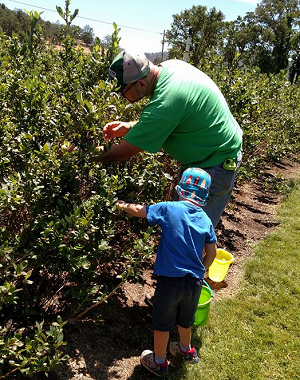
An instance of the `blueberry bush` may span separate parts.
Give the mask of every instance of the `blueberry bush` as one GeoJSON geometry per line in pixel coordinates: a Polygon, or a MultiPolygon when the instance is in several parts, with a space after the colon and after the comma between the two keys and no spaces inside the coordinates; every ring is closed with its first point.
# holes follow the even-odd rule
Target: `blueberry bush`
{"type": "Polygon", "coordinates": [[[140,263],[153,252],[149,242],[149,233],[144,223],[130,223],[115,212],[114,202],[117,198],[128,200],[138,197],[141,202],[153,202],[162,198],[168,181],[163,164],[164,154],[156,156],[145,153],[130,162],[103,166],[96,159],[99,153],[94,147],[107,144],[102,137],[102,128],[107,122],[121,118],[129,121],[137,118],[141,105],[130,105],[114,93],[114,84],[107,81],[109,63],[118,50],[118,30],[115,26],[110,48],[103,49],[100,41],[96,40],[91,53],[87,54],[75,47],[75,41],[67,30],[77,12],[72,13],[66,6],[65,11],[58,9],[66,24],[61,37],[61,50],[47,49],[41,35],[38,12],[31,12],[31,33],[27,43],[21,43],[18,38],[1,35],[0,95],[1,99],[0,144],[0,178],[1,182],[0,201],[0,378],[4,378],[18,371],[29,376],[40,371],[47,373],[65,358],[60,348],[63,344],[63,327],[66,322],[61,319],[60,314],[68,321],[84,310],[88,304],[105,300],[116,286],[137,273],[140,263]],[[77,147],[72,151],[67,149],[72,145],[77,147]]]}
{"type": "Polygon", "coordinates": [[[243,165],[240,175],[249,179],[262,173],[266,165],[277,163],[286,157],[290,157],[299,152],[299,138],[300,126],[299,122],[300,110],[298,106],[300,99],[300,88],[298,83],[292,87],[288,81],[287,73],[283,71],[277,75],[262,74],[258,68],[244,66],[240,55],[237,54],[232,67],[228,70],[221,56],[213,56],[202,69],[216,82],[225,96],[230,108],[243,130],[243,165]]]}

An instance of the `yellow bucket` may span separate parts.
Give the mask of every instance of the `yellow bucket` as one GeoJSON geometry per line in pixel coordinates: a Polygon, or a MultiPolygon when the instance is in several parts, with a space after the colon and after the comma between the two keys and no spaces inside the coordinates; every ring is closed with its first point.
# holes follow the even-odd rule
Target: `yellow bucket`
{"type": "Polygon", "coordinates": [[[219,282],[223,281],[228,271],[229,267],[230,264],[234,262],[234,258],[232,254],[222,249],[217,249],[216,256],[212,264],[209,268],[209,270],[208,275],[211,280],[215,282],[219,282]]]}

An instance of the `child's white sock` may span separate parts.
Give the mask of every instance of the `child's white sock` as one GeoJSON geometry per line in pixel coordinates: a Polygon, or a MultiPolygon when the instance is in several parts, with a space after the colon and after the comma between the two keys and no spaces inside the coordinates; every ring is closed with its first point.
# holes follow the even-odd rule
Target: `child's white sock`
{"type": "Polygon", "coordinates": [[[155,362],[159,365],[164,364],[166,360],[165,357],[163,357],[157,356],[155,353],[155,362]]]}
{"type": "Polygon", "coordinates": [[[188,346],[184,345],[181,343],[179,343],[179,348],[180,346],[181,351],[186,352],[191,349],[191,345],[189,344],[188,346]]]}

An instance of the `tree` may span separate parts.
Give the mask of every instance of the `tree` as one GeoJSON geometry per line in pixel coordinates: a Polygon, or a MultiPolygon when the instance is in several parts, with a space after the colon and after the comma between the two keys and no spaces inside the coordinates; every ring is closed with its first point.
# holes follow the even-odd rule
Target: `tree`
{"type": "Polygon", "coordinates": [[[300,17],[299,0],[263,0],[257,7],[254,13],[248,13],[244,19],[246,23],[246,28],[251,29],[255,33],[258,38],[256,46],[250,49],[253,57],[255,58],[256,64],[260,67],[263,72],[270,73],[278,73],[283,69],[288,68],[288,59],[292,49],[292,43],[293,37],[297,31],[297,23],[299,26],[300,17]]]}
{"type": "Polygon", "coordinates": [[[82,32],[80,34],[80,38],[88,45],[92,44],[94,41],[94,36],[95,36],[93,28],[92,29],[89,25],[85,25],[82,32]]]}
{"type": "Polygon", "coordinates": [[[224,59],[229,69],[232,65],[234,60],[237,54],[242,58],[244,64],[252,64],[252,54],[249,54],[256,46],[259,41],[259,35],[255,23],[251,19],[247,20],[247,18],[243,19],[239,16],[235,21],[227,22],[225,23],[223,37],[223,45],[220,53],[224,56],[224,59]]]}
{"type": "Polygon", "coordinates": [[[289,79],[292,85],[295,81],[296,83],[300,74],[300,33],[299,29],[298,32],[294,34],[293,38],[291,40],[292,50],[290,56],[290,62],[288,74],[289,74],[289,79]]]}
{"type": "Polygon", "coordinates": [[[44,38],[48,40],[50,44],[51,43],[56,44],[59,38],[59,34],[61,33],[61,25],[58,23],[52,23],[49,21],[42,21],[43,27],[43,34],[44,38]]]}
{"type": "Polygon", "coordinates": [[[18,8],[15,12],[17,18],[20,25],[21,30],[27,33],[29,33],[30,27],[30,19],[28,15],[26,13],[19,9],[18,8]]]}
{"type": "Polygon", "coordinates": [[[171,30],[166,31],[166,42],[170,44],[169,58],[182,57],[186,47],[186,38],[187,40],[189,30],[192,29],[192,43],[190,51],[190,62],[197,66],[201,60],[208,56],[211,51],[216,52],[222,43],[222,36],[224,25],[224,16],[222,12],[217,10],[213,7],[209,12],[205,6],[198,5],[200,6],[194,6],[188,10],[184,10],[181,14],[173,15],[173,22],[171,26],[171,30]]]}
{"type": "Polygon", "coordinates": [[[19,21],[16,15],[16,12],[12,11],[7,8],[6,8],[4,4],[1,5],[0,14],[0,26],[3,32],[5,32],[8,36],[12,36],[13,32],[14,33],[18,34],[21,30],[21,26],[19,21]]]}
{"type": "Polygon", "coordinates": [[[101,41],[101,43],[104,48],[109,48],[107,47],[111,46],[112,42],[112,35],[106,35],[101,41]]]}

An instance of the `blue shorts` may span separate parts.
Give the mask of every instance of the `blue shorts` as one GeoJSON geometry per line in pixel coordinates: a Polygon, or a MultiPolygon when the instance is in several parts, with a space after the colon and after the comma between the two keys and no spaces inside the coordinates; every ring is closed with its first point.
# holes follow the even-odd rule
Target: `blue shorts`
{"type": "Polygon", "coordinates": [[[182,277],[172,277],[158,276],[157,284],[154,296],[153,313],[153,326],[154,330],[168,332],[178,325],[184,328],[188,328],[194,324],[194,318],[197,308],[202,286],[203,280],[189,275],[182,277]]]}

